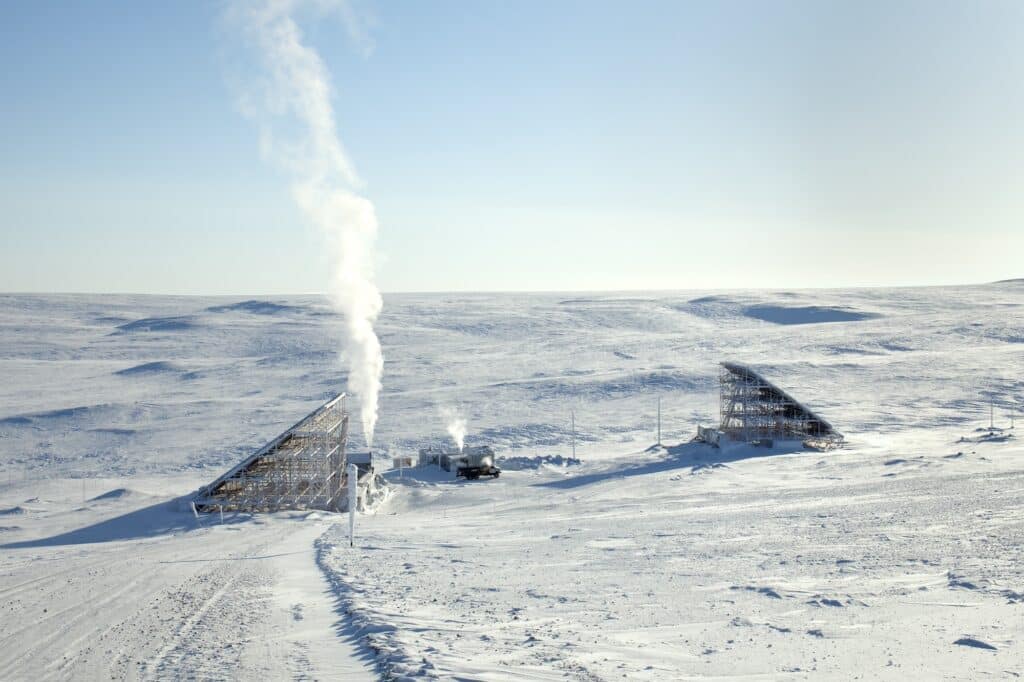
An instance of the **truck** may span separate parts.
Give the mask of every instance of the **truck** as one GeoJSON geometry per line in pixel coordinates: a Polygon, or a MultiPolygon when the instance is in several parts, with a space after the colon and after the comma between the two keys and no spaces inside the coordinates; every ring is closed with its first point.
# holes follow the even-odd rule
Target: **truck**
{"type": "Polygon", "coordinates": [[[444,468],[450,471],[454,468],[457,477],[463,477],[469,480],[475,480],[483,476],[489,476],[496,478],[500,476],[501,470],[495,464],[495,455],[492,449],[487,445],[465,448],[461,452],[446,454],[447,464],[444,468]]]}

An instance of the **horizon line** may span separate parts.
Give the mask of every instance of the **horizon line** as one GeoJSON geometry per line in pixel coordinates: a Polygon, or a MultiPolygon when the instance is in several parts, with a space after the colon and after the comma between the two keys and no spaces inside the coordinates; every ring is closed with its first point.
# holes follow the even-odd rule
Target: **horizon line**
{"type": "MultiPolygon", "coordinates": [[[[951,288],[983,286],[1024,282],[1024,277],[977,282],[937,283],[925,284],[875,284],[808,286],[752,287],[636,288],[614,289],[482,289],[478,290],[464,289],[443,289],[382,291],[381,296],[412,295],[434,295],[469,294],[488,295],[537,294],[604,294],[726,291],[780,291],[803,290],[823,291],[834,290],[951,288]]],[[[262,297],[316,296],[329,297],[327,291],[288,292],[271,293],[267,292],[195,293],[110,291],[51,291],[9,290],[0,292],[0,296],[136,296],[196,298],[232,298],[257,296],[262,297]]]]}

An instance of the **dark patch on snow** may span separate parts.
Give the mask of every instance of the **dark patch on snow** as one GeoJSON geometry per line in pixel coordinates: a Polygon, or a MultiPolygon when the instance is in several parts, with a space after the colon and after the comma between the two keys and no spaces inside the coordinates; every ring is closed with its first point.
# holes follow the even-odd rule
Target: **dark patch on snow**
{"type": "Polygon", "coordinates": [[[811,629],[807,630],[806,634],[818,638],[824,638],[825,636],[822,631],[823,630],[817,629],[811,629]]]}
{"type": "Polygon", "coordinates": [[[730,468],[726,464],[719,462],[703,462],[694,464],[691,468],[691,475],[696,475],[712,471],[716,469],[730,468]]]}
{"type": "Polygon", "coordinates": [[[957,645],[995,651],[996,647],[983,641],[969,637],[963,637],[952,642],[957,645]]]}
{"type": "Polygon", "coordinates": [[[116,371],[113,373],[120,376],[128,376],[167,373],[176,373],[181,371],[181,369],[168,361],[155,361],[137,365],[116,371]]]}
{"type": "Polygon", "coordinates": [[[695,391],[706,385],[706,379],[682,372],[632,372],[609,377],[577,380],[569,376],[553,380],[539,380],[519,382],[502,382],[492,385],[497,389],[511,389],[524,393],[530,401],[537,401],[569,397],[595,400],[631,396],[646,391],[695,391]]]}
{"type": "Polygon", "coordinates": [[[820,595],[815,595],[814,597],[806,601],[805,603],[812,606],[819,607],[825,606],[843,608],[845,604],[835,599],[825,598],[820,595]]]}
{"type": "Polygon", "coordinates": [[[1008,589],[999,590],[999,594],[1006,598],[1007,598],[1009,604],[1024,603],[1024,592],[1018,592],[1008,589]]]}
{"type": "Polygon", "coordinates": [[[67,408],[31,414],[27,416],[31,419],[61,419],[81,417],[89,413],[93,408],[89,406],[78,406],[80,407],[67,408]]]}
{"type": "Polygon", "coordinates": [[[100,427],[98,428],[89,429],[90,432],[95,433],[107,434],[111,435],[128,437],[133,436],[138,432],[133,429],[110,427],[100,427]]]}
{"type": "Polygon", "coordinates": [[[613,351],[613,353],[616,356],[623,359],[631,360],[635,359],[635,356],[625,352],[617,350],[613,351]]]}
{"type": "Polygon", "coordinates": [[[866,349],[841,346],[837,346],[833,347],[825,347],[824,352],[834,355],[859,355],[876,356],[883,355],[882,352],[866,349]]]}
{"type": "Polygon", "coordinates": [[[952,572],[947,572],[948,587],[951,589],[960,589],[977,590],[978,586],[975,584],[966,580],[952,572]]]}
{"type": "Polygon", "coordinates": [[[186,331],[196,327],[193,317],[187,316],[180,316],[176,317],[158,317],[144,318],[127,323],[118,326],[116,333],[153,332],[167,332],[186,331]]]}
{"type": "Polygon", "coordinates": [[[730,587],[731,590],[744,590],[758,593],[774,599],[780,599],[784,598],[780,594],[770,587],[746,586],[734,586],[736,585],[730,587]]]}
{"type": "Polygon", "coordinates": [[[27,510],[23,507],[19,506],[15,506],[10,508],[0,509],[0,516],[22,515],[27,513],[27,510]]]}
{"type": "Polygon", "coordinates": [[[31,419],[25,416],[13,416],[0,419],[0,425],[28,425],[32,423],[31,419]]]}
{"type": "Polygon", "coordinates": [[[206,311],[215,313],[232,312],[240,312],[259,315],[275,315],[292,312],[297,312],[303,309],[296,306],[275,303],[271,301],[259,300],[247,300],[231,304],[207,307],[206,311]]]}
{"type": "Polygon", "coordinates": [[[90,499],[91,502],[124,498],[134,494],[131,490],[124,488],[117,488],[90,499]]]}
{"type": "MultiPolygon", "coordinates": [[[[528,447],[548,447],[557,446],[567,442],[571,435],[569,429],[564,426],[539,423],[530,423],[514,426],[481,429],[473,438],[474,442],[497,444],[507,448],[528,447]]],[[[598,437],[577,431],[576,437],[577,441],[596,442],[598,437]]],[[[503,462],[512,458],[502,458],[503,462]]]]}
{"type": "Polygon", "coordinates": [[[158,537],[191,532],[200,529],[191,513],[177,511],[178,501],[162,501],[143,508],[137,509],[116,517],[103,520],[85,527],[44,538],[1,544],[0,549],[33,548],[126,541],[132,539],[158,537]]]}
{"type": "Polygon", "coordinates": [[[782,325],[793,325],[858,321],[877,318],[878,314],[858,311],[850,308],[813,306],[802,306],[792,307],[762,304],[745,307],[742,312],[746,316],[772,323],[782,325]]]}
{"type": "Polygon", "coordinates": [[[546,455],[532,457],[522,456],[518,456],[499,458],[498,464],[502,469],[515,470],[523,470],[538,469],[543,465],[557,466],[561,467],[576,466],[582,464],[581,460],[571,457],[564,457],[560,455],[546,455]]]}

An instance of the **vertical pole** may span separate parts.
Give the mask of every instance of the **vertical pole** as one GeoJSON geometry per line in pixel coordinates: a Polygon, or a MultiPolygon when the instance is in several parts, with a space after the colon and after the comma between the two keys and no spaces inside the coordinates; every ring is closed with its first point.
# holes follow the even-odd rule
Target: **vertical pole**
{"type": "Polygon", "coordinates": [[[990,430],[994,430],[994,397],[990,397],[990,430]]]}
{"type": "Polygon", "coordinates": [[[219,505],[220,519],[220,523],[223,524],[224,522],[223,505],[219,505]]]}
{"type": "Polygon", "coordinates": [[[355,517],[358,495],[358,468],[353,464],[349,464],[347,468],[348,484],[348,500],[350,547],[354,546],[355,517]]]}
{"type": "Polygon", "coordinates": [[[661,447],[661,399],[659,395],[657,405],[657,445],[661,447]]]}
{"type": "Polygon", "coordinates": [[[572,455],[573,459],[577,458],[576,457],[576,441],[575,422],[574,411],[571,411],[571,433],[572,455]]]}

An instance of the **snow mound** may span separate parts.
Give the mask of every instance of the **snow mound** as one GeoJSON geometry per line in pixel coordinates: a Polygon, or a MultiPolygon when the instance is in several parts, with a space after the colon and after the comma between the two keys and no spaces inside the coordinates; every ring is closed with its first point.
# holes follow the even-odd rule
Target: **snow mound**
{"type": "Polygon", "coordinates": [[[98,412],[110,410],[108,405],[79,406],[13,416],[0,420],[0,424],[15,425],[27,425],[39,420],[47,421],[52,420],[77,420],[94,415],[98,412]]]}
{"type": "Polygon", "coordinates": [[[24,507],[17,506],[4,509],[0,509],[0,516],[6,516],[23,515],[29,512],[24,507]]]}
{"type": "Polygon", "coordinates": [[[957,645],[975,648],[996,651],[996,647],[981,640],[970,637],[963,637],[952,642],[957,645]]]}
{"type": "Polygon", "coordinates": [[[163,332],[186,331],[197,327],[194,320],[191,316],[176,316],[174,317],[148,317],[129,322],[118,326],[116,333],[153,332],[163,332]]]}
{"type": "Polygon", "coordinates": [[[155,361],[137,365],[127,368],[115,371],[114,375],[125,376],[143,375],[169,373],[177,373],[183,370],[169,361],[155,361]]]}
{"type": "Polygon", "coordinates": [[[561,455],[543,455],[539,456],[517,456],[501,458],[498,462],[499,467],[505,470],[515,471],[520,470],[536,470],[546,465],[548,466],[563,467],[576,466],[583,463],[580,459],[572,457],[565,457],[561,455]]]}
{"type": "Polygon", "coordinates": [[[138,491],[126,488],[116,488],[92,498],[88,501],[94,502],[99,501],[112,500],[139,497],[149,497],[149,496],[138,491]]]}
{"type": "Polygon", "coordinates": [[[276,303],[269,301],[252,299],[235,303],[208,307],[205,311],[214,313],[235,312],[239,312],[257,315],[275,315],[301,311],[302,308],[295,306],[276,303]]]}

